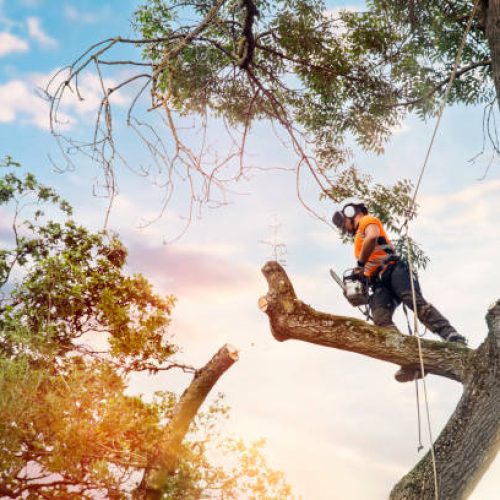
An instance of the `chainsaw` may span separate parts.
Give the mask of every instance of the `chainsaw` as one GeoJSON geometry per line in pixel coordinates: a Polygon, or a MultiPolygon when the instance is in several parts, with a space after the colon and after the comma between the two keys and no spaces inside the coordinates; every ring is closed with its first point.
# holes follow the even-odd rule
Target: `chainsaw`
{"type": "Polygon", "coordinates": [[[343,272],[342,280],[333,269],[330,269],[330,275],[342,289],[345,297],[352,306],[358,307],[369,303],[369,296],[368,287],[366,281],[354,273],[354,269],[349,269],[343,272]]]}

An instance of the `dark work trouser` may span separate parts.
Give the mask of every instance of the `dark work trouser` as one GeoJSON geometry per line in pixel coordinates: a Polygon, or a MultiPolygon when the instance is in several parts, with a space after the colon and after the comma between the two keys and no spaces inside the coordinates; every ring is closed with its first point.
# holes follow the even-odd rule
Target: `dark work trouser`
{"type": "MultiPolygon", "coordinates": [[[[382,277],[374,286],[373,293],[370,297],[369,303],[372,315],[375,325],[380,326],[396,328],[392,320],[393,314],[396,308],[401,302],[413,311],[413,298],[412,294],[410,274],[407,265],[403,262],[399,261],[386,271],[382,277]]],[[[456,333],[456,331],[447,320],[433,305],[428,303],[422,295],[418,281],[415,277],[414,284],[418,318],[423,325],[434,333],[445,339],[451,334],[456,333]]]]}

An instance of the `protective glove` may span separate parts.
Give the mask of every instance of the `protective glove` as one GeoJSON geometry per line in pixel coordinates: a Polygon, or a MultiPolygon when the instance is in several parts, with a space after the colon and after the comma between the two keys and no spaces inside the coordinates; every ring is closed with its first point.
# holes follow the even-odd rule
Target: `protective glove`
{"type": "Polygon", "coordinates": [[[353,276],[357,279],[361,281],[365,278],[364,274],[365,268],[362,266],[358,266],[353,269],[353,276]]]}

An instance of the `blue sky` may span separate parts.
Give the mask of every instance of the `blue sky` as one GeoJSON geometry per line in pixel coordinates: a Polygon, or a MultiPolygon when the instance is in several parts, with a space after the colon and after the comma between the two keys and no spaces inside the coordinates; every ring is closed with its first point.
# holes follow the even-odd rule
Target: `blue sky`
{"type": "MultiPolygon", "coordinates": [[[[341,270],[353,265],[351,249],[341,244],[332,229],[308,215],[295,197],[294,176],[281,171],[258,173],[235,187],[242,194],[229,196],[229,206],[203,212],[182,239],[168,246],[162,243],[178,232],[185,207],[182,189],[161,220],[143,229],[140,222],[155,218],[161,203],[161,192],[152,188],[151,184],[124,170],[120,172],[120,189],[109,224],[120,233],[130,249],[129,271],[144,273],[158,289],[179,296],[172,329],[188,363],[201,365],[226,341],[239,348],[241,359],[219,384],[233,410],[225,431],[250,438],[267,437],[267,451],[273,466],[284,470],[295,491],[307,500],[375,500],[386,496],[392,486],[419,458],[416,452],[416,420],[413,388],[393,382],[395,367],[347,353],[299,343],[275,343],[266,320],[255,304],[267,289],[259,270],[272,253],[261,241],[270,238],[273,213],[282,225],[280,239],[287,247],[287,270],[301,299],[320,310],[349,315],[354,314],[328,275],[329,266],[341,270]]],[[[76,159],[76,170],[56,175],[48,157],[57,159],[57,147],[47,128],[47,105],[34,92],[55,70],[67,64],[92,43],[116,35],[131,36],[130,20],[138,2],[130,0],[110,1],[0,0],[0,155],[11,154],[48,183],[54,185],[76,208],[76,217],[93,228],[102,226],[106,202],[92,195],[97,169],[82,157],[76,159]]],[[[432,258],[428,270],[422,274],[423,291],[470,340],[472,347],[479,345],[486,332],[484,317],[488,305],[498,298],[499,267],[493,263],[500,247],[496,216],[500,210],[500,172],[498,162],[493,165],[486,179],[480,181],[486,164],[468,162],[482,147],[482,109],[455,107],[446,111],[419,198],[422,210],[411,231],[432,258]]],[[[411,116],[395,134],[382,157],[357,152],[357,163],[378,182],[393,182],[400,177],[415,179],[431,135],[433,123],[424,124],[411,116]]],[[[256,127],[248,145],[252,165],[293,167],[294,157],[264,125],[256,127]]],[[[458,384],[429,376],[434,434],[443,426],[461,394],[458,384]]],[[[146,394],[160,388],[182,388],[188,381],[183,374],[151,378],[137,377],[131,381],[131,389],[146,394]]],[[[89,134],[95,89],[91,80],[86,82],[89,99],[83,107],[70,107],[75,132],[89,134]]],[[[498,458],[471,498],[475,500],[490,500],[498,492],[500,465],[498,458]]],[[[318,188],[307,180],[303,189],[310,204],[328,218],[334,209],[329,202],[318,202],[318,188]]],[[[128,155],[135,162],[145,161],[143,149],[129,140],[126,130],[118,125],[128,155]]],[[[217,148],[224,149],[227,140],[218,128],[210,131],[217,148]]],[[[329,8],[361,6],[363,2],[329,2],[329,8]]]]}

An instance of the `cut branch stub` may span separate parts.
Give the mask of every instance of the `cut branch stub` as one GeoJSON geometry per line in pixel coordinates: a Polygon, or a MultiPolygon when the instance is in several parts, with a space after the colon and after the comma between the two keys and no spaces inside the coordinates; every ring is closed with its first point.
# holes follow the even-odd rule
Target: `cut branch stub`
{"type": "Polygon", "coordinates": [[[149,462],[147,470],[137,492],[138,498],[161,499],[162,491],[169,478],[174,472],[179,458],[182,442],[188,430],[200,407],[218,380],[238,359],[238,351],[233,347],[227,344],[220,349],[204,367],[198,370],[191,383],[181,396],[174,410],[173,416],[165,428],[156,453],[149,462]]]}
{"type": "MultiPolygon", "coordinates": [[[[269,316],[273,336],[280,341],[295,339],[361,354],[406,367],[419,367],[418,343],[415,337],[404,335],[392,329],[377,327],[359,319],[319,312],[297,299],[294,289],[284,269],[276,262],[272,261],[265,264],[262,271],[268,282],[269,288],[268,294],[259,300],[259,304],[265,304],[264,312],[269,316]]],[[[421,340],[421,345],[425,371],[434,374],[463,382],[467,374],[474,351],[460,345],[439,341],[421,340]]]]}

